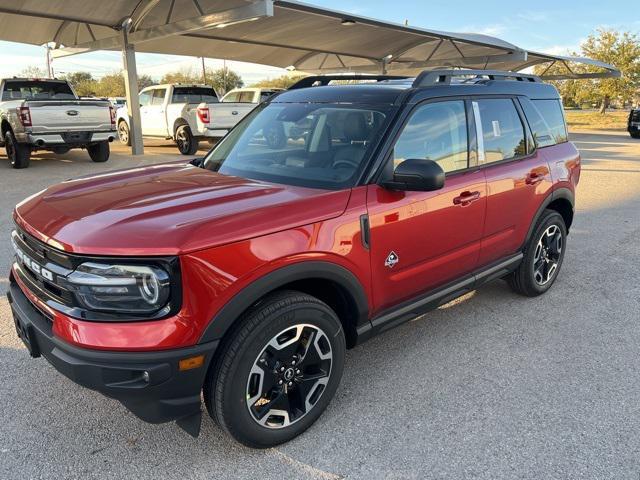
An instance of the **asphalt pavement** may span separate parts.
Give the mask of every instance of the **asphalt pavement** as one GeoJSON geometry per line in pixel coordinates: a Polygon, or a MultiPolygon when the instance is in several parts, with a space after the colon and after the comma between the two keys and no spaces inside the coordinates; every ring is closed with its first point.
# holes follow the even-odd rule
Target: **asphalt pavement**
{"type": "MultiPolygon", "coordinates": [[[[514,294],[498,280],[421,318],[390,331],[349,352],[340,389],[324,415],[309,431],[287,444],[260,452],[235,444],[205,414],[200,439],[191,438],[173,424],[149,425],[137,419],[117,402],[71,383],[42,359],[31,360],[15,334],[6,297],[0,298],[0,479],[60,478],[97,479],[392,479],[471,478],[494,479],[640,478],[640,141],[630,139],[624,132],[575,132],[571,137],[583,154],[583,172],[577,196],[577,212],[562,270],[554,287],[544,296],[529,300],[514,294]]],[[[6,290],[10,256],[11,209],[18,201],[57,181],[106,170],[149,164],[181,158],[172,144],[155,142],[144,157],[130,157],[124,147],[114,144],[112,158],[105,164],[93,164],[82,150],[63,155],[38,154],[28,170],[12,170],[0,154],[0,291],[6,290]]]]}

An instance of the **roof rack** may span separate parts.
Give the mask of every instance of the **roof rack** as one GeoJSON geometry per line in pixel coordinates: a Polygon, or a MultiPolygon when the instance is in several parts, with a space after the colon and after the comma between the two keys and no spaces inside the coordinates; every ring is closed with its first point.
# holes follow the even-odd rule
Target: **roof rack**
{"type": "Polygon", "coordinates": [[[490,80],[510,80],[530,82],[541,82],[540,78],[534,75],[508,71],[481,70],[463,69],[453,70],[455,69],[449,69],[447,70],[429,70],[421,72],[415,79],[412,85],[413,88],[437,85],[450,85],[451,81],[454,77],[469,76],[473,76],[472,80],[487,78],[490,80]]]}
{"type": "Polygon", "coordinates": [[[386,80],[398,80],[410,78],[409,76],[385,75],[352,74],[351,74],[337,74],[333,75],[321,75],[305,77],[289,87],[289,90],[305,88],[315,86],[327,86],[331,81],[340,80],[371,80],[379,82],[386,80]]]}

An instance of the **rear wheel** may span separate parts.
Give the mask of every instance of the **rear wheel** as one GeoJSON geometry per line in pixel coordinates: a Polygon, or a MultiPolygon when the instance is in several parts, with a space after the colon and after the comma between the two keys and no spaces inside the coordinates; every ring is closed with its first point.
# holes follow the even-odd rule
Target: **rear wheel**
{"type": "Polygon", "coordinates": [[[176,131],[175,140],[179,150],[183,155],[192,155],[196,153],[198,149],[198,140],[194,137],[190,128],[188,125],[180,125],[176,131]]]}
{"type": "Polygon", "coordinates": [[[110,152],[109,141],[103,141],[88,146],[87,150],[92,161],[97,163],[106,162],[109,158],[110,152]]]}
{"type": "Polygon", "coordinates": [[[320,300],[300,292],[284,291],[269,296],[245,314],[236,328],[224,345],[218,358],[209,371],[204,389],[204,398],[210,415],[235,439],[249,447],[266,448],[288,441],[301,433],[314,423],[329,403],[338,387],[343,368],[346,345],[341,323],[334,312],[320,300]]]}
{"type": "Polygon", "coordinates": [[[124,120],[121,120],[118,125],[118,134],[120,142],[127,146],[131,146],[131,140],[129,128],[127,124],[124,120]]]}
{"type": "Polygon", "coordinates": [[[18,143],[12,131],[8,130],[5,134],[4,138],[6,153],[10,161],[12,168],[19,169],[27,168],[30,162],[31,148],[27,145],[18,143]]]}
{"type": "Polygon", "coordinates": [[[566,248],[567,229],[563,218],[557,211],[546,210],[536,225],[534,232],[525,248],[523,260],[518,269],[507,278],[508,282],[514,291],[523,295],[532,297],[545,293],[552,285],[556,279],[562,264],[566,248]]]}

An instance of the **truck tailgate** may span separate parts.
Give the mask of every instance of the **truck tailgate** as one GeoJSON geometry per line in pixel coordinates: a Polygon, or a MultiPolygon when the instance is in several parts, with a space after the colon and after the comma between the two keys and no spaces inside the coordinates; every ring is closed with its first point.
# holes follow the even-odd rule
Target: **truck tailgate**
{"type": "Polygon", "coordinates": [[[30,100],[24,104],[30,109],[32,128],[33,133],[42,133],[66,131],[104,131],[113,129],[109,102],[104,101],[78,100],[48,100],[38,101],[30,100]]]}
{"type": "Polygon", "coordinates": [[[216,103],[214,104],[209,104],[211,119],[209,126],[210,129],[229,129],[233,127],[245,116],[255,108],[258,104],[250,103],[216,103]]]}

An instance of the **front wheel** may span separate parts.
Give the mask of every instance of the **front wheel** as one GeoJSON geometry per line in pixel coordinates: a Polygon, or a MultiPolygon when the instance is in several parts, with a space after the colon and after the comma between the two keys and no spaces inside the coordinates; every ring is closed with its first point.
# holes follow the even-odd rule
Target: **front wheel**
{"type": "Polygon", "coordinates": [[[634,133],[636,132],[632,133],[630,131],[630,136],[635,139],[639,139],[640,137],[640,133],[634,133]]]}
{"type": "Polygon", "coordinates": [[[175,140],[179,150],[181,154],[186,155],[192,155],[196,153],[198,149],[198,140],[194,137],[190,128],[188,125],[180,125],[176,131],[175,140]]]}
{"type": "Polygon", "coordinates": [[[205,382],[204,396],[207,409],[216,422],[240,443],[255,448],[266,448],[288,441],[301,433],[314,423],[329,403],[338,387],[342,373],[346,348],[345,338],[341,324],[335,313],[326,304],[311,296],[296,291],[283,291],[268,296],[241,318],[235,331],[225,343],[217,360],[211,367],[205,382]]]}
{"type": "Polygon", "coordinates": [[[110,153],[109,141],[103,141],[88,146],[87,150],[92,161],[99,163],[105,162],[109,159],[110,153]]]}
{"type": "Polygon", "coordinates": [[[514,291],[523,295],[533,297],[545,293],[552,285],[556,279],[562,264],[566,249],[567,229],[563,218],[557,211],[546,210],[538,221],[534,232],[525,248],[523,260],[518,269],[507,278],[509,284],[514,291]]]}
{"type": "Polygon", "coordinates": [[[11,165],[14,169],[20,169],[27,168],[30,162],[31,148],[27,145],[18,143],[12,131],[8,130],[5,134],[4,138],[6,153],[10,161],[11,165]]]}

